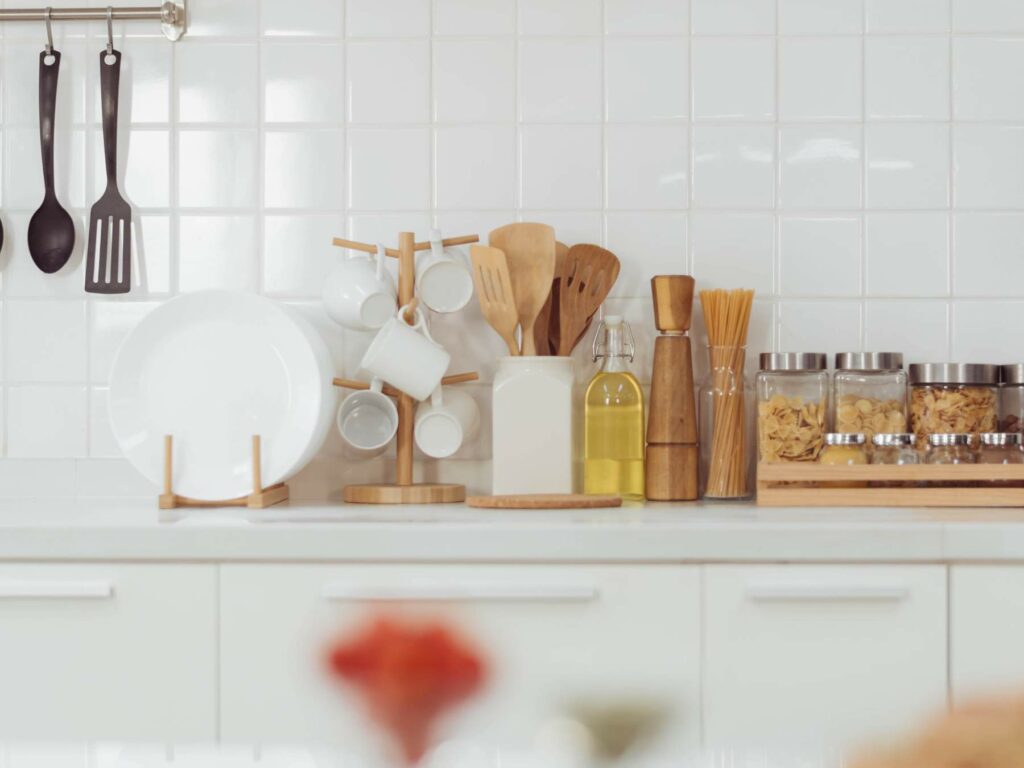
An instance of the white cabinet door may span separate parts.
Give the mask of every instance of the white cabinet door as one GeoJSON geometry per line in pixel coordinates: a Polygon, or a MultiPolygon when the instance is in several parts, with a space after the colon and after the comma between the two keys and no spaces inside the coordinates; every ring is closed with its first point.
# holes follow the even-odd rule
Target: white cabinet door
{"type": "Polygon", "coordinates": [[[706,570],[705,617],[705,723],[707,744],[717,748],[753,747],[842,749],[910,727],[946,704],[946,577],[942,566],[709,566],[706,570]]]}
{"type": "Polygon", "coordinates": [[[1019,693],[1024,687],[1024,574],[1024,566],[1007,566],[964,565],[951,567],[951,672],[954,701],[961,702],[973,696],[1012,690],[1019,693]]]}
{"type": "Polygon", "coordinates": [[[699,727],[699,577],[697,568],[630,566],[625,567],[466,565],[266,566],[229,565],[222,568],[221,697],[222,736],[227,740],[365,743],[369,732],[356,700],[325,674],[324,652],[330,642],[353,631],[380,613],[421,618],[432,617],[451,623],[485,652],[492,674],[483,695],[448,721],[447,732],[495,746],[530,747],[540,728],[577,699],[599,700],[638,697],[666,703],[671,710],[660,749],[672,755],[697,746],[699,727]]]}
{"type": "Polygon", "coordinates": [[[0,737],[19,740],[187,740],[216,738],[216,569],[212,566],[89,565],[0,565],[0,737]]]}

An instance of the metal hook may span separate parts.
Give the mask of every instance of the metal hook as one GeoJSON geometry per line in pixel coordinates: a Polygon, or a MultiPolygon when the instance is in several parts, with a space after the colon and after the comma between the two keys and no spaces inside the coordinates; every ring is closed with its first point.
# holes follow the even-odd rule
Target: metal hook
{"type": "Polygon", "coordinates": [[[53,52],[53,41],[51,20],[52,12],[52,7],[45,7],[45,19],[47,38],[47,42],[45,48],[46,55],[50,56],[53,52]]]}
{"type": "Polygon", "coordinates": [[[113,29],[112,25],[113,15],[113,10],[112,6],[107,6],[107,33],[108,37],[106,49],[107,56],[113,54],[113,29]]]}

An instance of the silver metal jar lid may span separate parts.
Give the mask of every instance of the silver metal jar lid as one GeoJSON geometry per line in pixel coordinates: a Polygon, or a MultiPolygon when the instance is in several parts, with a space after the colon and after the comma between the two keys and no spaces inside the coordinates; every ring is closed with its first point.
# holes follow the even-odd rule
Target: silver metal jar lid
{"type": "Polygon", "coordinates": [[[873,435],[872,442],[875,446],[882,447],[909,447],[913,445],[915,441],[915,435],[911,433],[881,433],[873,435]]]}
{"type": "Polygon", "coordinates": [[[1024,385],[1024,363],[1010,364],[999,366],[999,380],[1001,384],[1024,385]]]}
{"type": "Polygon", "coordinates": [[[861,446],[865,444],[866,440],[866,436],[861,433],[827,433],[825,436],[825,443],[829,446],[861,446]]]}
{"type": "Polygon", "coordinates": [[[874,371],[901,370],[903,366],[903,353],[885,352],[847,352],[835,354],[835,369],[851,371],[874,371]]]}
{"type": "Polygon", "coordinates": [[[917,363],[909,365],[909,379],[911,384],[996,385],[999,380],[999,366],[986,364],[952,363],[917,363]]]}
{"type": "Polygon", "coordinates": [[[771,353],[761,353],[759,357],[760,371],[820,371],[827,370],[827,355],[823,353],[788,353],[775,352],[771,353]]]}
{"type": "Polygon", "coordinates": [[[936,433],[928,436],[928,442],[929,446],[937,447],[958,446],[970,446],[971,442],[971,435],[966,433],[936,433]]]}
{"type": "Polygon", "coordinates": [[[982,445],[992,447],[1021,446],[1021,433],[993,433],[981,433],[980,440],[982,445]]]}

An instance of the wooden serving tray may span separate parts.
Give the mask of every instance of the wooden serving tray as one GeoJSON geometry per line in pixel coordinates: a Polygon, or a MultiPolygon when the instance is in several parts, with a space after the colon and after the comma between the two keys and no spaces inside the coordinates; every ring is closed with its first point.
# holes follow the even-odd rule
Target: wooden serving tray
{"type": "Polygon", "coordinates": [[[971,507],[1024,507],[1024,465],[944,465],[888,466],[875,465],[834,467],[811,463],[759,463],[757,474],[757,503],[762,506],[971,507]],[[848,488],[841,485],[859,482],[895,482],[937,484],[917,487],[882,487],[848,488]],[[1006,481],[1018,483],[1020,488],[993,484],[1006,481]]]}

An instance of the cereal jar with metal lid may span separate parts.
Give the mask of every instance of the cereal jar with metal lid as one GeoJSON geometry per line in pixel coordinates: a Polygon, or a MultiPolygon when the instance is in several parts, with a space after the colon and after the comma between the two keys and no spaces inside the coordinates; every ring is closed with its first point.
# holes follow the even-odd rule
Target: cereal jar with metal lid
{"type": "Polygon", "coordinates": [[[829,380],[826,355],[822,353],[765,353],[760,355],[760,367],[755,383],[758,406],[758,441],[760,462],[816,462],[824,445],[828,404],[829,380]]]}
{"type": "Polygon", "coordinates": [[[1019,363],[999,366],[999,383],[1000,387],[999,408],[999,432],[1024,432],[1024,363],[1019,363]]]}
{"type": "Polygon", "coordinates": [[[921,445],[933,434],[954,433],[975,436],[996,430],[998,414],[998,368],[994,365],[951,363],[931,363],[927,364],[912,364],[908,370],[911,389],[911,428],[921,445]]]}
{"type": "Polygon", "coordinates": [[[907,375],[903,368],[902,353],[877,353],[840,353],[836,355],[833,388],[834,430],[838,433],[864,433],[869,441],[877,433],[902,433],[907,431],[907,375]]]}

